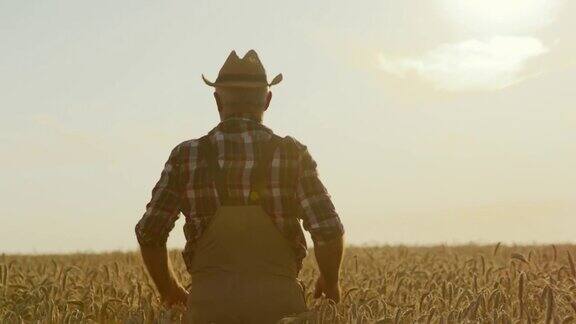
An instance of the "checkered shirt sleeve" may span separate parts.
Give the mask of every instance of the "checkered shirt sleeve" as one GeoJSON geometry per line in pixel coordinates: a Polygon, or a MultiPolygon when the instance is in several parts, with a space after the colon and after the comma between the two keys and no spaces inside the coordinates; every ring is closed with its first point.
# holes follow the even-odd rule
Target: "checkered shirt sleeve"
{"type": "Polygon", "coordinates": [[[344,229],[327,190],[321,181],[317,169],[317,164],[305,146],[300,144],[300,152],[298,174],[296,190],[296,196],[298,215],[303,221],[303,225],[305,230],[309,231],[315,244],[321,245],[344,234],[344,229]]]}
{"type": "Polygon", "coordinates": [[[138,241],[141,246],[162,246],[166,243],[169,233],[173,228],[175,223],[179,216],[180,211],[179,204],[181,198],[180,179],[180,162],[178,157],[181,145],[177,145],[172,151],[166,163],[159,179],[152,191],[152,196],[150,201],[146,206],[146,210],[143,216],[137,224],[135,228],[136,236],[138,241]]]}

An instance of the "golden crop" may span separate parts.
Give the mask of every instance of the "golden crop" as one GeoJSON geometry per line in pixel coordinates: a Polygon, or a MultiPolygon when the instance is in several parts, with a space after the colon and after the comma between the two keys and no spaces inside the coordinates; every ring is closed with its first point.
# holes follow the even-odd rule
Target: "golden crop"
{"type": "MultiPolygon", "coordinates": [[[[312,258],[307,258],[301,276],[307,287],[307,299],[312,311],[298,317],[283,319],[285,323],[317,322],[326,323],[576,323],[576,270],[573,258],[576,254],[576,246],[484,246],[469,246],[453,247],[384,247],[348,248],[342,272],[342,301],[338,306],[312,298],[312,289],[317,273],[312,258]]],[[[80,322],[130,323],[153,322],[167,323],[178,320],[183,309],[167,309],[163,307],[137,253],[20,256],[0,255],[0,323],[41,322],[57,323],[80,322]]],[[[189,280],[179,253],[173,250],[171,254],[177,275],[184,283],[189,280]]]]}

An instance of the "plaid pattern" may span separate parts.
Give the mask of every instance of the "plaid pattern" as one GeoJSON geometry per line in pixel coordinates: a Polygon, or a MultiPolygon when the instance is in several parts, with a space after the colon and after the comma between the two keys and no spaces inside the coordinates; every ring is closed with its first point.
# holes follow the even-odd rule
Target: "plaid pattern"
{"type": "MultiPolygon", "coordinates": [[[[315,244],[320,244],[342,235],[344,230],[326,189],[320,180],[316,168],[316,164],[304,145],[288,136],[282,139],[274,152],[266,185],[268,194],[262,197],[261,204],[276,226],[292,245],[299,262],[305,257],[307,248],[300,221],[305,229],[310,232],[315,244]]],[[[152,192],[152,198],[146,207],[146,212],[136,226],[136,236],[142,246],[164,244],[180,213],[186,217],[184,231],[187,242],[183,252],[184,260],[189,268],[193,256],[195,244],[209,224],[219,205],[218,195],[213,181],[208,176],[206,159],[198,154],[198,139],[183,142],[173,149],[158,182],[152,192]]],[[[232,117],[222,122],[208,133],[208,139],[218,152],[218,163],[225,173],[228,184],[228,196],[249,202],[251,172],[262,153],[263,144],[271,138],[273,132],[262,124],[247,118],[232,117]]]]}

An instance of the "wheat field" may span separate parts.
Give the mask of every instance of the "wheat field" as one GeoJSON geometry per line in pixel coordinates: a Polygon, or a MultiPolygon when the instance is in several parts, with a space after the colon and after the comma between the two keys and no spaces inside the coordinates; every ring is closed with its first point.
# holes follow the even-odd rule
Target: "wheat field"
{"type": "MultiPolygon", "coordinates": [[[[572,245],[546,246],[497,246],[378,247],[352,247],[347,250],[342,271],[342,302],[338,305],[312,298],[312,287],[317,274],[312,258],[307,258],[300,276],[307,288],[307,301],[311,311],[296,317],[282,319],[284,323],[556,323],[576,323],[576,269],[573,257],[576,253],[576,247],[572,245]]],[[[65,323],[88,322],[111,323],[177,323],[184,309],[163,307],[144,268],[138,253],[121,253],[58,255],[0,255],[0,323],[65,323]]],[[[179,251],[170,251],[176,274],[184,283],[189,281],[179,251]]]]}

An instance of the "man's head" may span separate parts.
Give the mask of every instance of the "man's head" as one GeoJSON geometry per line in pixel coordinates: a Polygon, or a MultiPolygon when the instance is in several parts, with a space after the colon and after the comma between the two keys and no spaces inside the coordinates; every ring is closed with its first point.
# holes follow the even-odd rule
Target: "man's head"
{"type": "Polygon", "coordinates": [[[248,88],[240,87],[216,87],[214,94],[221,120],[223,120],[231,116],[241,115],[252,118],[258,121],[262,121],[264,111],[268,109],[272,96],[272,92],[266,87],[252,87],[248,88]]]}
{"type": "Polygon", "coordinates": [[[215,88],[214,94],[220,115],[222,120],[231,116],[238,115],[250,117],[260,121],[262,120],[263,113],[269,106],[272,96],[269,87],[282,82],[282,75],[278,74],[271,82],[268,82],[265,70],[259,59],[257,53],[253,50],[249,50],[243,58],[239,58],[234,50],[231,52],[221,69],[215,82],[208,81],[202,74],[203,79],[206,84],[215,88]]]}

